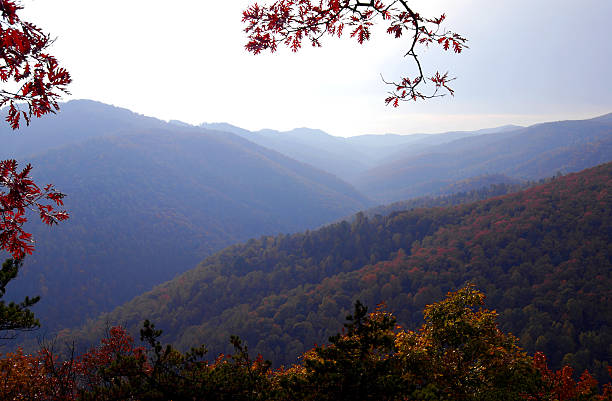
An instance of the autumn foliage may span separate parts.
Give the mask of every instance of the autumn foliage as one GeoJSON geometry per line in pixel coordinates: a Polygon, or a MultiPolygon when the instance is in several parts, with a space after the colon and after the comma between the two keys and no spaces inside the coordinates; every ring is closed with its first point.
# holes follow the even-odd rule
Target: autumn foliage
{"type": "Polygon", "coordinates": [[[0,0],[0,78],[5,85],[0,90],[0,107],[8,106],[8,115],[6,119],[13,129],[19,128],[22,117],[28,124],[32,116],[39,117],[45,114],[54,112],[59,109],[58,100],[62,93],[67,93],[67,86],[71,81],[69,73],[58,65],[57,60],[47,52],[49,47],[53,42],[50,36],[32,23],[24,21],[19,17],[18,12],[22,8],[17,1],[7,0],[0,0]]]}
{"type": "Polygon", "coordinates": [[[82,355],[60,360],[46,347],[36,355],[26,355],[19,349],[0,358],[0,399],[15,400],[35,399],[56,400],[165,400],[172,399],[239,400],[352,400],[520,400],[597,401],[612,400],[612,388],[609,383],[601,387],[586,371],[577,381],[568,366],[556,372],[548,370],[544,355],[528,356],[517,344],[517,339],[497,328],[497,313],[483,307],[485,296],[471,285],[448,294],[446,299],[425,307],[425,323],[416,331],[397,326],[394,316],[380,307],[371,313],[358,301],[342,332],[330,338],[330,344],[316,347],[303,354],[298,364],[273,370],[260,356],[251,360],[245,344],[236,337],[230,338],[236,352],[230,355],[220,355],[214,360],[205,360],[206,349],[202,347],[183,353],[159,342],[160,331],[147,321],[141,331],[142,346],[136,346],[133,338],[121,327],[111,328],[101,343],[82,355]]]}
{"type": "Polygon", "coordinates": [[[442,25],[446,18],[445,14],[430,18],[423,16],[409,6],[407,1],[399,0],[382,1],[378,0],[367,1],[355,0],[278,0],[271,4],[262,6],[256,3],[247,8],[243,13],[243,21],[246,25],[245,31],[248,35],[248,41],[245,47],[247,51],[257,54],[267,50],[275,52],[281,44],[287,46],[294,52],[300,49],[304,40],[308,41],[312,46],[321,47],[324,35],[341,37],[346,32],[361,45],[371,38],[373,25],[380,19],[387,27],[387,33],[396,39],[408,37],[405,56],[409,57],[414,61],[416,73],[411,76],[402,77],[396,82],[386,82],[392,88],[384,102],[397,107],[400,101],[413,101],[441,96],[455,93],[448,83],[453,80],[447,73],[435,72],[426,78],[416,51],[418,46],[440,45],[443,50],[451,50],[456,53],[461,53],[466,46],[467,39],[452,31],[445,29],[442,25]],[[433,83],[433,90],[424,93],[422,86],[427,82],[433,83]]]}
{"type": "MultiPolygon", "coordinates": [[[[570,366],[565,366],[557,371],[553,371],[548,368],[546,357],[543,353],[539,352],[534,355],[534,365],[538,370],[541,376],[543,383],[542,392],[538,394],[539,398],[535,396],[530,397],[530,400],[543,399],[552,399],[560,401],[579,400],[612,400],[612,383],[608,383],[603,386],[603,390],[600,395],[597,380],[586,370],[582,373],[577,381],[574,378],[574,371],[570,366]]],[[[612,378],[612,366],[608,366],[608,372],[612,378]]]]}
{"type": "Polygon", "coordinates": [[[23,231],[23,224],[27,221],[26,212],[33,209],[45,224],[52,225],[67,219],[68,215],[64,210],[55,210],[55,207],[62,206],[64,195],[56,190],[52,185],[48,185],[41,189],[33,181],[30,176],[32,166],[28,165],[20,171],[15,160],[0,161],[0,188],[5,188],[0,193],[0,248],[10,252],[15,259],[23,258],[27,254],[31,254],[34,248],[31,234],[23,231]]]}
{"type": "MultiPolygon", "coordinates": [[[[22,8],[17,1],[0,0],[0,79],[3,83],[0,93],[0,107],[8,107],[7,121],[13,129],[19,128],[22,119],[29,125],[32,116],[37,117],[59,110],[58,100],[62,93],[68,93],[66,87],[71,81],[69,73],[58,65],[57,60],[47,52],[52,42],[51,37],[35,25],[20,18],[18,13],[22,8]]],[[[64,211],[54,210],[56,206],[61,206],[64,195],[55,190],[51,184],[42,188],[38,187],[30,177],[32,167],[28,165],[20,171],[15,160],[0,161],[0,249],[7,251],[17,260],[33,252],[32,236],[23,230],[23,225],[27,220],[25,214],[27,210],[34,210],[45,224],[51,225],[68,218],[68,214],[64,211]]]]}

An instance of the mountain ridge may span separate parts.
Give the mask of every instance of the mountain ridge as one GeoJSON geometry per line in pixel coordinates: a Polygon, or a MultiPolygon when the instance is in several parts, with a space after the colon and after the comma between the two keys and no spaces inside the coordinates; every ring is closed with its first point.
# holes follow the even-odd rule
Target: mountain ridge
{"type": "Polygon", "coordinates": [[[444,144],[429,147],[426,152],[409,155],[403,159],[394,160],[376,167],[366,172],[352,184],[370,196],[377,193],[376,200],[390,202],[428,194],[455,181],[485,174],[503,174],[515,179],[536,180],[554,175],[558,172],[568,173],[597,165],[612,160],[612,123],[595,119],[589,120],[574,120],[546,123],[511,131],[463,138],[444,144]]]}

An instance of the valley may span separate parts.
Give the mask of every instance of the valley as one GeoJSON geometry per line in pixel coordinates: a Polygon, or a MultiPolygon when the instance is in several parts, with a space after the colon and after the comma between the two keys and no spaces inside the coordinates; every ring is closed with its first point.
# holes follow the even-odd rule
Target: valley
{"type": "Polygon", "coordinates": [[[313,345],[332,335],[357,299],[372,307],[384,301],[405,325],[418,325],[422,307],[466,283],[475,283],[501,313],[502,327],[517,334],[527,351],[546,350],[554,367],[564,363],[601,372],[608,351],[593,344],[606,343],[608,321],[595,316],[610,316],[602,299],[610,296],[602,286],[610,268],[609,180],[610,164],[576,174],[565,174],[611,160],[612,123],[609,114],[595,119],[432,135],[392,135],[339,138],[314,130],[249,132],[227,124],[191,125],[160,121],[92,101],[74,101],[67,104],[62,114],[28,128],[25,146],[16,137],[4,151],[32,159],[37,181],[51,181],[69,195],[66,199],[71,219],[51,232],[40,224],[33,227],[37,250],[27,261],[12,289],[11,297],[39,294],[43,300],[33,308],[48,334],[86,346],[101,337],[107,324],[122,324],[135,334],[144,319],[151,319],[164,329],[164,340],[186,349],[203,341],[213,353],[229,352],[229,334],[237,334],[274,363],[288,364],[313,345]],[[545,289],[559,280],[575,283],[554,304],[581,310],[581,319],[542,305],[555,297],[545,289]],[[546,327],[566,327],[570,335],[558,337],[546,327]],[[578,286],[573,269],[588,265],[578,286]],[[345,174],[328,163],[334,159],[354,174],[345,174]],[[581,300],[578,295],[588,289],[598,301],[581,300]],[[380,204],[382,199],[405,199],[394,203],[380,204]],[[585,332],[597,339],[584,344],[585,332]],[[397,188],[396,195],[388,195],[387,187],[397,188]],[[357,185],[360,174],[369,185],[357,185]],[[20,148],[38,152],[27,156],[20,148]],[[543,327],[533,320],[550,321],[543,327]]]}

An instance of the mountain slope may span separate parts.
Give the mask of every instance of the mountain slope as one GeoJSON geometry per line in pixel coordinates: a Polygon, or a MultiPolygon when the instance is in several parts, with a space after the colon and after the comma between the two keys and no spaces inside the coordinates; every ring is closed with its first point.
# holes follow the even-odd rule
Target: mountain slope
{"type": "Polygon", "coordinates": [[[595,119],[590,120],[554,122],[536,125],[522,129],[498,133],[468,137],[437,146],[428,147],[418,154],[410,154],[404,158],[380,165],[366,172],[353,183],[365,194],[380,201],[390,202],[437,192],[441,188],[460,180],[485,174],[503,174],[512,178],[524,180],[535,180],[554,175],[560,171],[564,173],[582,170],[612,160],[612,124],[606,119],[595,119]]]}
{"type": "MultiPolygon", "coordinates": [[[[213,252],[238,241],[259,235],[293,232],[316,227],[347,214],[362,209],[371,203],[353,188],[334,176],[303,164],[231,134],[169,125],[159,122],[163,128],[156,129],[138,125],[139,116],[134,116],[134,135],[124,131],[120,136],[102,136],[50,150],[29,158],[37,183],[52,182],[67,195],[66,206],[72,217],[66,222],[51,229],[33,224],[29,228],[37,239],[36,251],[27,261],[9,294],[16,299],[24,295],[41,295],[43,299],[34,309],[46,329],[51,330],[77,324],[117,305],[185,271],[213,252]]],[[[91,116],[90,123],[94,126],[98,121],[91,116]]]]}
{"type": "Polygon", "coordinates": [[[66,145],[78,143],[88,139],[125,133],[134,134],[167,127],[166,123],[157,119],[140,115],[125,109],[89,100],[74,100],[61,104],[61,112],[46,116],[41,119],[34,119],[29,126],[22,127],[18,130],[13,130],[6,124],[0,125],[0,135],[2,139],[2,146],[0,150],[0,159],[14,158],[24,159],[51,149],[56,149],[66,145]]]}
{"type": "Polygon", "coordinates": [[[285,132],[281,132],[269,129],[253,132],[225,123],[203,123],[202,127],[224,131],[231,132],[260,145],[277,151],[295,159],[332,173],[351,183],[364,172],[382,163],[416,153],[433,146],[450,142],[459,138],[498,132],[503,132],[519,128],[515,126],[507,126],[470,132],[451,132],[433,135],[423,134],[399,135],[394,134],[378,135],[363,135],[346,138],[332,136],[320,130],[305,128],[300,128],[285,132]]]}
{"type": "Polygon", "coordinates": [[[450,208],[417,209],[369,219],[358,213],[353,223],[342,222],[307,233],[255,239],[226,249],[206,259],[196,268],[132,300],[74,333],[78,338],[95,340],[107,322],[126,324],[134,332],[146,317],[165,330],[167,340],[184,347],[207,343],[212,354],[229,351],[229,334],[239,334],[256,351],[273,360],[288,363],[315,343],[324,342],[336,329],[357,298],[371,306],[383,301],[397,315],[401,324],[411,327],[419,323],[423,306],[442,298],[445,292],[473,282],[488,295],[487,304],[501,313],[503,329],[519,335],[523,345],[528,351],[544,350],[555,367],[566,362],[582,370],[587,367],[601,373],[612,354],[612,289],[612,163],[559,178],[547,184],[488,200],[450,208]]]}
{"type": "Polygon", "coordinates": [[[329,172],[345,180],[349,180],[355,177],[359,172],[364,171],[373,165],[372,157],[368,151],[352,145],[344,138],[332,136],[320,130],[300,128],[285,132],[280,132],[272,130],[265,130],[254,132],[244,131],[238,134],[244,138],[260,145],[277,151],[295,159],[329,172]]]}

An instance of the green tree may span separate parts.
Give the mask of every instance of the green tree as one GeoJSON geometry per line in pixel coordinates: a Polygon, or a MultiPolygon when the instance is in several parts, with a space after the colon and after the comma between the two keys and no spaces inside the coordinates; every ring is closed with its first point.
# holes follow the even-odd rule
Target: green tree
{"type": "Polygon", "coordinates": [[[411,382],[413,396],[418,399],[457,400],[523,400],[525,395],[534,392],[538,385],[538,375],[531,359],[518,345],[518,340],[510,334],[503,333],[497,326],[497,313],[483,308],[485,295],[470,285],[455,292],[449,293],[446,299],[426,307],[424,312],[425,322],[417,332],[410,331],[398,333],[396,340],[397,356],[401,361],[404,377],[411,382]]]}
{"type": "Polygon", "coordinates": [[[20,303],[11,302],[7,304],[1,299],[5,294],[7,284],[17,276],[19,269],[22,265],[22,260],[18,259],[7,259],[2,265],[0,272],[0,339],[13,339],[18,331],[29,331],[38,328],[40,325],[30,308],[39,301],[40,297],[31,298],[27,297],[20,303]]]}
{"type": "Polygon", "coordinates": [[[365,307],[358,301],[343,333],[330,338],[331,345],[316,348],[303,355],[303,365],[297,365],[287,371],[280,381],[284,399],[325,400],[484,400],[523,400],[527,394],[535,394],[541,385],[538,372],[531,357],[521,350],[515,337],[503,333],[497,328],[497,312],[483,309],[484,295],[471,285],[458,291],[449,293],[446,299],[425,307],[425,322],[418,331],[405,331],[395,325],[395,317],[379,308],[369,316],[365,307]]]}
{"type": "Polygon", "coordinates": [[[331,345],[317,347],[304,355],[303,367],[299,374],[289,375],[283,383],[287,391],[286,395],[288,399],[337,400],[394,400],[401,390],[400,379],[395,373],[394,361],[390,356],[394,351],[395,317],[379,308],[373,314],[367,314],[367,308],[357,300],[352,315],[347,316],[348,323],[344,325],[343,333],[330,337],[331,345]]]}

